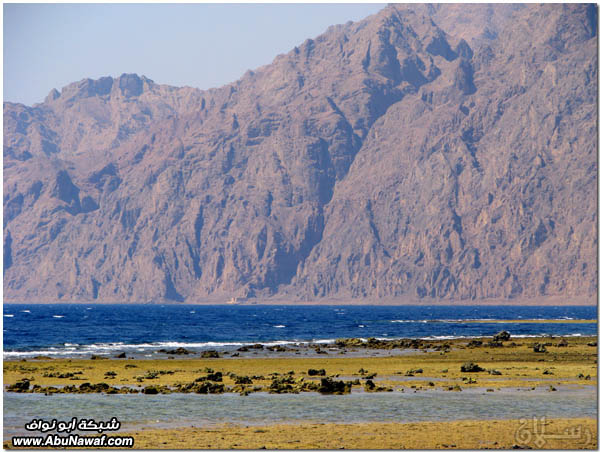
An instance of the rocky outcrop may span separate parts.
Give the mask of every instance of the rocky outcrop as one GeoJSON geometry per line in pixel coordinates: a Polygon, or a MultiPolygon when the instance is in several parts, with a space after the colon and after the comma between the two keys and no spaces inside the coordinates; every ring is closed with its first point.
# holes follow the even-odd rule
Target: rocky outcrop
{"type": "Polygon", "coordinates": [[[352,387],[352,383],[348,382],[341,381],[337,381],[328,377],[321,379],[321,383],[317,391],[323,394],[335,394],[339,395],[351,393],[352,387]]]}
{"type": "Polygon", "coordinates": [[[33,106],[4,103],[4,296],[6,301],[99,302],[222,302],[232,297],[313,300],[337,298],[398,299],[413,301],[551,297],[592,299],[596,293],[597,71],[596,9],[595,5],[393,5],[360,22],[332,27],[230,85],[205,91],[161,85],[135,73],[78,82],[51,92],[43,103],[33,106]]]}
{"type": "Polygon", "coordinates": [[[461,365],[461,372],[482,372],[486,370],[480,367],[480,366],[476,364],[471,362],[464,363],[466,364],[461,365]]]}
{"type": "Polygon", "coordinates": [[[507,341],[509,340],[511,336],[509,332],[504,330],[493,336],[493,341],[498,342],[507,341]]]}

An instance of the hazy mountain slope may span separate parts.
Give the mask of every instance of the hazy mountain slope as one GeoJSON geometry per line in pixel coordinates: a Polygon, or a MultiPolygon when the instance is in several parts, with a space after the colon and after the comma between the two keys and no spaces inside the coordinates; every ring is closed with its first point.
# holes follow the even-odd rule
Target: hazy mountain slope
{"type": "Polygon", "coordinates": [[[4,103],[4,299],[19,301],[218,301],[230,296],[281,297],[307,299],[332,297],[465,299],[554,296],[593,296],[596,292],[597,71],[595,7],[583,5],[472,6],[462,5],[391,6],[361,22],[336,26],[229,85],[208,91],[159,85],[136,75],[82,81],[50,93],[46,101],[33,107],[4,103]]]}

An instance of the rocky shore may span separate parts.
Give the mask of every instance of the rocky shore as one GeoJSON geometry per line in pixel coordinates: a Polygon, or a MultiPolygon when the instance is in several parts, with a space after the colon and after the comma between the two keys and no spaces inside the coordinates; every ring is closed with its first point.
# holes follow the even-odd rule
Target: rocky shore
{"type": "Polygon", "coordinates": [[[246,396],[259,391],[274,394],[310,392],[341,395],[357,391],[373,392],[439,390],[460,391],[466,388],[482,387],[489,391],[510,387],[555,391],[562,385],[596,385],[597,343],[595,338],[578,337],[512,338],[509,332],[502,331],[491,338],[440,340],[407,339],[397,340],[362,339],[353,338],[336,340],[333,344],[264,347],[260,344],[241,347],[235,353],[226,355],[215,350],[206,350],[197,355],[183,348],[162,351],[169,359],[138,360],[119,354],[110,359],[93,356],[89,359],[50,359],[39,356],[36,360],[4,361],[5,392],[42,393],[49,395],[63,393],[143,394],[148,395],[178,393],[211,394],[236,393],[246,396]],[[381,350],[403,352],[384,356],[376,355],[381,350]],[[259,358],[250,354],[257,349],[263,353],[259,358]],[[361,357],[347,355],[361,351],[361,357]]]}
{"type": "MultiPolygon", "coordinates": [[[[314,393],[314,397],[345,397],[354,392],[404,393],[426,391],[452,391],[465,398],[475,393],[526,391],[536,391],[536,397],[597,386],[597,341],[595,337],[568,337],[514,338],[505,330],[492,337],[445,340],[405,339],[401,340],[357,339],[338,339],[335,343],[264,347],[260,344],[240,347],[232,353],[214,350],[195,351],[178,348],[161,351],[162,359],[137,359],[120,353],[108,359],[98,356],[82,359],[51,359],[42,356],[36,359],[4,362],[4,390],[12,393],[71,394],[129,394],[133,397],[158,397],[163,394],[180,393],[198,397],[209,394],[238,394],[252,398],[254,393],[266,393],[273,397],[286,394],[314,393]]],[[[132,432],[137,449],[255,449],[266,448],[289,449],[334,448],[370,449],[527,448],[596,449],[597,430],[594,418],[547,420],[548,430],[586,432],[586,436],[564,436],[564,441],[554,439],[539,445],[516,441],[516,433],[522,426],[518,420],[497,420],[403,423],[309,424],[248,426],[230,425],[168,429],[138,429],[132,432]]]]}

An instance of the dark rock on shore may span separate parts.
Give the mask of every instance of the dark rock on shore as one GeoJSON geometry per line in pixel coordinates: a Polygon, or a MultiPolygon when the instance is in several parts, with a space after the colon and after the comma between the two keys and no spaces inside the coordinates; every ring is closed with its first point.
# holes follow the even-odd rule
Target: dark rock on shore
{"type": "Polygon", "coordinates": [[[199,385],[195,385],[193,391],[199,394],[220,394],[225,392],[225,388],[223,384],[220,384],[208,382],[205,382],[199,385]]]}
{"type": "Polygon", "coordinates": [[[225,385],[217,383],[213,383],[209,381],[199,380],[191,383],[177,384],[175,386],[177,392],[188,393],[193,392],[199,394],[220,394],[225,392],[225,385]]]}
{"type": "Polygon", "coordinates": [[[364,385],[365,391],[374,391],[376,387],[376,386],[372,380],[367,380],[364,385]]]}
{"type": "Polygon", "coordinates": [[[259,387],[257,387],[251,388],[251,387],[241,384],[235,384],[237,385],[232,388],[231,387],[231,392],[238,393],[242,396],[247,396],[253,392],[261,391],[259,387]]]}
{"type": "Polygon", "coordinates": [[[317,390],[322,394],[349,394],[352,389],[352,384],[348,382],[332,380],[332,379],[328,377],[321,379],[321,383],[317,390]]]}
{"type": "Polygon", "coordinates": [[[111,386],[106,383],[101,383],[93,384],[89,383],[85,382],[87,383],[82,383],[79,387],[79,392],[83,393],[90,392],[104,392],[110,388],[110,387],[111,386]]]}
{"type": "Polygon", "coordinates": [[[206,350],[201,353],[201,358],[220,358],[220,357],[219,353],[215,350],[206,350]]]}
{"type": "Polygon", "coordinates": [[[259,349],[263,349],[265,347],[261,344],[253,344],[255,345],[251,345],[243,346],[237,349],[238,352],[246,352],[252,349],[259,350],[259,349]]]}
{"type": "Polygon", "coordinates": [[[26,392],[29,390],[30,384],[30,380],[26,379],[23,379],[13,384],[8,386],[6,390],[10,392],[26,392]]]}
{"type": "Polygon", "coordinates": [[[340,338],[335,340],[335,345],[339,347],[362,347],[364,343],[361,339],[355,338],[344,339],[340,338]]]}
{"type": "Polygon", "coordinates": [[[236,376],[234,379],[236,385],[240,385],[253,384],[253,380],[250,377],[246,376],[236,376]]]}
{"type": "Polygon", "coordinates": [[[273,394],[292,393],[299,393],[300,391],[299,389],[290,384],[274,382],[268,387],[268,392],[273,394]]]}
{"type": "MultiPolygon", "coordinates": [[[[335,345],[341,348],[350,347],[389,350],[397,348],[404,348],[402,349],[411,348],[415,349],[424,348],[431,348],[431,343],[418,339],[385,340],[381,340],[376,338],[369,338],[365,341],[358,338],[351,338],[347,339],[343,338],[335,340],[335,345]]],[[[450,344],[446,344],[442,346],[445,350],[450,348],[450,344]]]]}
{"type": "Polygon", "coordinates": [[[82,372],[74,372],[76,373],[68,372],[64,373],[56,372],[46,372],[42,375],[45,377],[54,378],[62,378],[60,379],[68,378],[72,379],[75,375],[76,374],[82,374],[82,372]]]}
{"type": "Polygon", "coordinates": [[[286,393],[299,393],[301,389],[297,387],[295,379],[292,377],[281,377],[279,378],[274,378],[271,383],[268,389],[269,393],[279,393],[277,394],[286,393]]]}
{"type": "Polygon", "coordinates": [[[461,365],[461,372],[482,372],[486,370],[477,364],[470,362],[468,362],[461,365]]]}
{"type": "Polygon", "coordinates": [[[143,388],[141,392],[144,394],[150,395],[161,394],[168,394],[172,392],[172,390],[167,386],[161,385],[158,385],[154,386],[147,386],[143,388]]]}
{"type": "Polygon", "coordinates": [[[170,370],[147,370],[145,374],[142,376],[138,377],[139,382],[140,381],[144,379],[155,379],[159,377],[161,375],[167,375],[174,374],[174,371],[170,370]]]}
{"type": "Polygon", "coordinates": [[[498,342],[506,341],[510,340],[511,335],[510,334],[508,331],[501,331],[493,337],[493,341],[498,342]]]}
{"type": "Polygon", "coordinates": [[[95,393],[118,394],[138,393],[138,390],[131,388],[123,387],[119,388],[103,383],[92,384],[88,383],[83,383],[78,387],[74,385],[69,385],[59,388],[51,386],[43,387],[39,385],[35,385],[31,388],[21,382],[19,382],[14,385],[8,386],[7,391],[14,392],[22,392],[43,393],[48,395],[52,394],[67,393],[95,393]]]}
{"type": "Polygon", "coordinates": [[[213,372],[215,373],[210,373],[206,376],[206,380],[209,381],[220,382],[223,380],[223,376],[221,372],[213,372]]]}
{"type": "MultiPolygon", "coordinates": [[[[182,355],[195,354],[195,352],[190,351],[182,347],[179,347],[173,350],[164,351],[164,353],[171,355],[182,355]]],[[[163,350],[165,349],[161,349],[161,351],[163,350]]]]}
{"type": "Polygon", "coordinates": [[[486,344],[487,347],[497,348],[499,347],[503,347],[503,343],[500,341],[492,340],[487,343],[486,344]]]}
{"type": "Polygon", "coordinates": [[[364,388],[366,392],[389,392],[394,391],[392,390],[394,389],[383,386],[378,386],[371,380],[367,380],[364,385],[364,388]]]}

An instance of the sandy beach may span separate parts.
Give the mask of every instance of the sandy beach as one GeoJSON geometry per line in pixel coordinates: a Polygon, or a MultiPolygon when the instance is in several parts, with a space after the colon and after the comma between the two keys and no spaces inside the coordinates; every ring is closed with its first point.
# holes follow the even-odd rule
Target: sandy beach
{"type": "Polygon", "coordinates": [[[504,420],[482,421],[475,420],[446,422],[337,424],[317,424],[273,425],[245,427],[226,425],[208,429],[195,428],[142,430],[134,433],[135,447],[142,449],[160,449],[164,448],[187,449],[316,449],[423,449],[509,449],[515,446],[549,449],[597,449],[596,419],[587,418],[576,419],[549,419],[537,424],[538,430],[543,424],[544,434],[534,435],[534,421],[504,420]],[[574,427],[576,433],[570,434],[574,427]]]}

